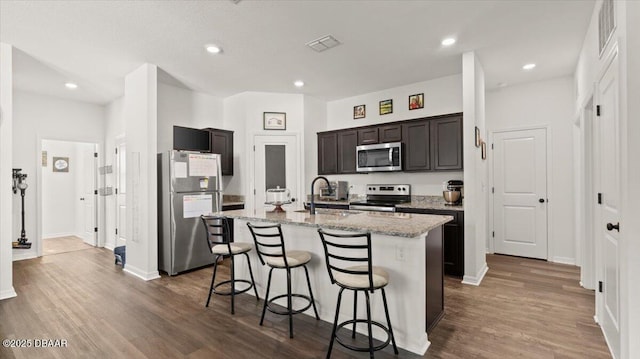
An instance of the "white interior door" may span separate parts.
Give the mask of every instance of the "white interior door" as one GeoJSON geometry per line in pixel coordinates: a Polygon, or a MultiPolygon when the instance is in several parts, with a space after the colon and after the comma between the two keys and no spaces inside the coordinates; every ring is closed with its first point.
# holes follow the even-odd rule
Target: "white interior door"
{"type": "Polygon", "coordinates": [[[297,137],[293,135],[278,135],[274,136],[260,135],[254,136],[254,146],[255,150],[254,157],[254,187],[255,191],[254,200],[254,208],[258,209],[263,208],[267,210],[273,210],[274,206],[265,204],[266,197],[265,193],[267,189],[279,187],[290,189],[291,197],[295,200],[290,204],[281,207],[285,210],[293,210],[298,207],[296,202],[299,198],[298,185],[300,176],[299,171],[299,151],[297,143],[297,137]]]}
{"type": "Polygon", "coordinates": [[[122,246],[126,244],[126,192],[126,143],[124,138],[118,140],[116,144],[115,171],[116,181],[115,197],[116,203],[115,205],[116,211],[115,217],[116,221],[116,246],[122,246]]]}
{"type": "Polygon", "coordinates": [[[95,152],[95,146],[87,147],[87,150],[83,151],[83,164],[82,168],[83,174],[83,188],[81,200],[83,210],[82,215],[83,230],[82,235],[84,242],[93,246],[97,245],[96,217],[97,181],[96,183],[97,162],[96,164],[97,159],[94,154],[95,152]]]}
{"type": "Polygon", "coordinates": [[[494,165],[493,172],[494,186],[493,191],[494,245],[496,253],[543,259],[547,259],[547,154],[546,129],[531,129],[496,133],[494,137],[494,165]]]}
{"type": "Polygon", "coordinates": [[[598,191],[601,195],[600,204],[596,209],[599,213],[597,217],[595,234],[598,248],[598,279],[602,284],[602,291],[597,293],[599,307],[598,318],[607,342],[614,357],[620,358],[620,268],[619,229],[612,226],[619,226],[620,212],[620,178],[619,127],[618,63],[616,56],[598,84],[598,99],[600,110],[596,112],[596,128],[599,135],[598,147],[594,154],[599,157],[597,173],[599,187],[598,191]]]}

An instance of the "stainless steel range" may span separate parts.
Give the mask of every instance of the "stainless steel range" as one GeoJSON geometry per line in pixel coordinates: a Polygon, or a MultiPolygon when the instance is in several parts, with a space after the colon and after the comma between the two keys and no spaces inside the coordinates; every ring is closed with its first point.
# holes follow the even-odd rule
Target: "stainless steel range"
{"type": "Polygon", "coordinates": [[[354,210],[372,211],[395,212],[397,203],[398,204],[411,202],[411,186],[408,184],[395,184],[391,185],[383,184],[368,184],[365,191],[366,197],[366,201],[358,201],[350,202],[349,209],[354,210]]]}

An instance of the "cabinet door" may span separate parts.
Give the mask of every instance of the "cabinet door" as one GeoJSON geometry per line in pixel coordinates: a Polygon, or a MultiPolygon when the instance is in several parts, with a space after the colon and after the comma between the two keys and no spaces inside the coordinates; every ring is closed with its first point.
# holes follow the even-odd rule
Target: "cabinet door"
{"type": "Polygon", "coordinates": [[[451,118],[444,118],[431,120],[431,136],[432,152],[433,156],[432,161],[432,170],[459,170],[463,169],[462,136],[462,118],[458,116],[451,118]]]}
{"type": "Polygon", "coordinates": [[[233,132],[231,131],[211,129],[213,130],[210,130],[211,134],[211,147],[212,153],[216,153],[221,155],[221,169],[222,175],[233,175],[233,132]]]}
{"type": "Polygon", "coordinates": [[[359,129],[357,132],[357,140],[358,145],[375,144],[379,143],[379,136],[378,129],[379,128],[375,127],[373,128],[359,129]]]}
{"type": "Polygon", "coordinates": [[[334,132],[330,133],[318,133],[318,175],[329,174],[333,174],[337,173],[338,166],[337,161],[338,156],[337,151],[337,133],[334,132]]]}
{"type": "Polygon", "coordinates": [[[338,173],[356,173],[356,150],[358,135],[357,131],[353,130],[346,131],[337,132],[338,167],[338,173]]]}
{"type": "Polygon", "coordinates": [[[400,142],[402,139],[402,130],[400,125],[385,125],[378,128],[379,136],[379,142],[381,143],[396,142],[400,142]]]}
{"type": "Polygon", "coordinates": [[[408,123],[402,125],[402,137],[404,140],[404,149],[403,147],[404,156],[403,171],[422,171],[431,169],[430,159],[429,130],[429,121],[425,120],[426,121],[420,121],[408,123]]]}

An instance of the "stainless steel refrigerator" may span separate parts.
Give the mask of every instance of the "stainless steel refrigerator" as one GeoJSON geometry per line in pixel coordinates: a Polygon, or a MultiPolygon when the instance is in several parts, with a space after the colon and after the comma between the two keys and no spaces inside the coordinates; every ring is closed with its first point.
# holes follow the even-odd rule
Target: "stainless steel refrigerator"
{"type": "Polygon", "coordinates": [[[221,161],[220,154],[200,153],[172,150],[165,153],[158,154],[158,204],[161,208],[158,212],[158,263],[159,269],[171,275],[214,263],[214,256],[207,247],[206,233],[199,215],[220,211],[222,199],[221,182],[221,161]]]}

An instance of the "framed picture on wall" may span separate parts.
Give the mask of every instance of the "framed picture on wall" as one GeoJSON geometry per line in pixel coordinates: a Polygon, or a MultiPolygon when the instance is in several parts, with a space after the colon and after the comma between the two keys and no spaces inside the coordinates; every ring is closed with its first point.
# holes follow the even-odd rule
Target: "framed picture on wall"
{"type": "Polygon", "coordinates": [[[409,110],[422,109],[424,106],[424,93],[419,94],[410,95],[409,97],[409,110]]]}
{"type": "Polygon", "coordinates": [[[389,100],[384,100],[379,102],[379,113],[380,115],[384,115],[393,113],[393,100],[391,99],[387,99],[389,100]]]}
{"type": "Polygon", "coordinates": [[[53,167],[53,172],[69,172],[69,158],[67,157],[53,157],[52,160],[53,164],[52,169],[53,167]]]}
{"type": "Polygon", "coordinates": [[[286,113],[280,112],[263,112],[263,130],[286,130],[286,113]]]}
{"type": "Polygon", "coordinates": [[[362,105],[354,106],[354,110],[353,117],[355,119],[365,118],[366,114],[366,108],[364,104],[362,105]]]}

